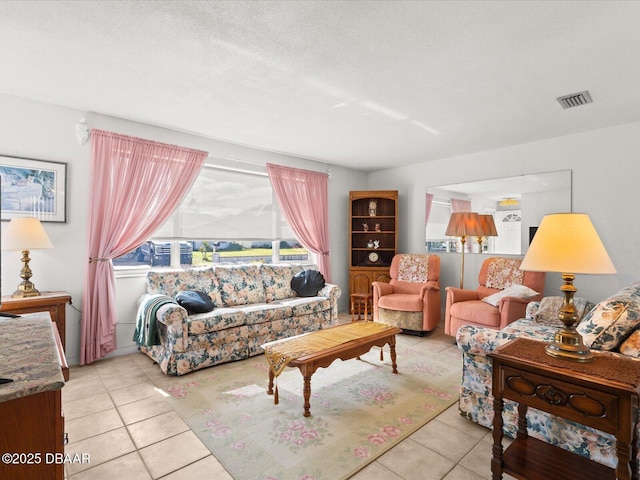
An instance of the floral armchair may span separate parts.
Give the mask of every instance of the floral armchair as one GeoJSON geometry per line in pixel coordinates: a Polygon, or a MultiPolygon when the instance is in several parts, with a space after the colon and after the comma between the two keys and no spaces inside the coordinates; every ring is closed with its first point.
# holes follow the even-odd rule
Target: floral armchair
{"type": "Polygon", "coordinates": [[[373,317],[375,321],[396,326],[404,330],[421,332],[433,330],[440,321],[440,305],[441,301],[439,281],[440,269],[440,259],[437,255],[419,254],[398,254],[393,257],[390,268],[390,275],[391,279],[389,283],[373,282],[373,317]]]}
{"type": "Polygon", "coordinates": [[[542,298],[546,276],[545,272],[532,272],[519,270],[522,259],[501,257],[491,257],[484,261],[478,276],[479,284],[477,290],[470,290],[451,287],[446,287],[445,327],[445,334],[455,337],[459,328],[464,325],[471,325],[501,329],[518,319],[525,317],[526,308],[529,301],[538,301],[542,298]]]}

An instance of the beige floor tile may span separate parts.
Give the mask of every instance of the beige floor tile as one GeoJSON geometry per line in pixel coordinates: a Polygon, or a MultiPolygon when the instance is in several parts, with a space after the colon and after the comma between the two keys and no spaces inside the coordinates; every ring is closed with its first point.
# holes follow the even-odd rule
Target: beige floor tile
{"type": "Polygon", "coordinates": [[[410,439],[406,439],[376,460],[382,465],[393,472],[397,475],[406,480],[440,480],[455,466],[454,462],[439,454],[410,439]]]}
{"type": "Polygon", "coordinates": [[[139,450],[140,455],[154,478],[158,478],[178,470],[197,461],[210,455],[209,451],[196,436],[192,431],[188,431],[166,440],[154,444],[139,450]]]}
{"type": "Polygon", "coordinates": [[[189,430],[189,426],[184,422],[176,412],[170,411],[127,426],[127,428],[137,448],[139,449],[189,430]]]}
{"type": "Polygon", "coordinates": [[[126,425],[138,422],[161,414],[173,410],[171,406],[163,395],[158,395],[133,402],[116,407],[126,425]]]}
{"type": "Polygon", "coordinates": [[[481,439],[491,432],[491,430],[477,424],[460,415],[457,401],[450,407],[438,416],[438,420],[459,430],[475,438],[481,439]]]}
{"type": "Polygon", "coordinates": [[[371,463],[350,478],[352,480],[403,480],[402,478],[376,461],[371,463]]]}
{"type": "Polygon", "coordinates": [[[62,390],[62,394],[65,401],[70,401],[77,400],[102,393],[108,391],[97,374],[95,369],[91,369],[91,373],[80,376],[70,373],[70,380],[66,382],[62,390]]]}
{"type": "Polygon", "coordinates": [[[142,370],[134,363],[133,366],[125,368],[121,371],[118,369],[109,371],[104,374],[100,374],[102,381],[106,388],[110,390],[114,389],[118,389],[123,387],[132,386],[143,383],[150,383],[151,381],[146,373],[142,370]]]}
{"type": "Polygon", "coordinates": [[[144,383],[140,383],[128,386],[122,388],[112,389],[109,391],[115,405],[119,406],[127,404],[151,397],[162,395],[156,390],[155,385],[148,381],[144,383]]]}
{"type": "Polygon", "coordinates": [[[69,477],[69,480],[112,480],[122,478],[126,478],[126,480],[153,480],[137,452],[134,452],[109,461],[69,477]]]}
{"type": "Polygon", "coordinates": [[[89,454],[90,462],[68,465],[67,472],[69,476],[92,467],[96,466],[131,452],[135,451],[135,447],[128,434],[125,427],[118,429],[77,442],[71,443],[65,447],[65,453],[73,456],[77,454],[81,456],[84,454],[89,454]]]}
{"type": "Polygon", "coordinates": [[[428,423],[408,438],[413,440],[457,463],[481,440],[468,435],[464,432],[442,422],[436,418],[428,423]]]}
{"type": "Polygon", "coordinates": [[[492,448],[492,444],[481,440],[459,463],[460,465],[487,479],[491,478],[491,468],[492,448]]]}
{"type": "MultiPolygon", "coordinates": [[[[446,475],[443,480],[486,480],[485,478],[459,465],[456,465],[453,470],[446,475]]],[[[504,476],[502,480],[507,480],[504,476]]]]}
{"type": "Polygon", "coordinates": [[[84,416],[73,420],[65,420],[65,432],[68,434],[69,442],[73,443],[100,434],[123,427],[123,423],[115,407],[110,409],[84,416]]]}
{"type": "MultiPolygon", "coordinates": [[[[233,480],[233,478],[211,454],[209,456],[162,478],[162,480],[189,480],[198,479],[233,480]]],[[[387,480],[394,480],[392,479],[384,479],[387,480]]]]}
{"type": "Polygon", "coordinates": [[[102,393],[100,394],[76,400],[67,400],[63,395],[63,409],[65,417],[65,421],[69,421],[77,418],[113,408],[114,404],[109,394],[107,393],[102,393]]]}

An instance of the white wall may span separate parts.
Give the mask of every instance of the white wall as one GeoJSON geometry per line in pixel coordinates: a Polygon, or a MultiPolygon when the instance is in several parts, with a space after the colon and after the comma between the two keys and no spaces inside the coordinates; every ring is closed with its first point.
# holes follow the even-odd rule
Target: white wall
{"type": "MultiPolygon", "coordinates": [[[[358,171],[214,140],[184,133],[101,115],[93,114],[8,96],[0,95],[0,155],[66,162],[68,171],[67,188],[67,224],[44,223],[45,228],[55,248],[51,250],[32,251],[31,264],[34,274],[32,280],[40,290],[66,290],[72,295],[74,307],[67,307],[66,354],[71,365],[79,363],[80,341],[80,316],[86,260],[86,249],[90,164],[90,142],[80,147],[75,138],[75,125],[83,113],[90,127],[208,151],[211,155],[263,165],[268,162],[325,172],[330,166],[329,193],[332,282],[341,286],[344,292],[340,302],[341,309],[345,309],[348,302],[348,239],[346,227],[348,223],[348,191],[366,189],[367,175],[358,171]]],[[[144,289],[144,277],[139,275],[119,275],[116,285],[118,298],[117,355],[136,350],[132,339],[135,321],[136,301],[144,289]]],[[[2,295],[10,295],[20,281],[19,274],[21,266],[19,252],[1,252],[2,295]]]]}
{"type": "MultiPolygon", "coordinates": [[[[640,122],[620,126],[441,160],[370,173],[369,188],[399,189],[400,193],[399,245],[402,252],[415,253],[424,252],[424,195],[426,187],[532,173],[572,169],[573,211],[587,213],[594,224],[618,271],[617,275],[597,276],[578,275],[575,282],[579,295],[594,301],[601,300],[618,289],[640,278],[640,249],[637,245],[640,234],[640,223],[637,219],[640,203],[637,192],[640,173],[640,122]]],[[[441,258],[441,286],[458,285],[460,256],[453,253],[442,253],[441,258]]],[[[465,255],[465,287],[475,288],[480,264],[485,257],[481,255],[465,255]]],[[[562,283],[558,274],[548,274],[545,295],[560,295],[557,289],[562,283]]]]}

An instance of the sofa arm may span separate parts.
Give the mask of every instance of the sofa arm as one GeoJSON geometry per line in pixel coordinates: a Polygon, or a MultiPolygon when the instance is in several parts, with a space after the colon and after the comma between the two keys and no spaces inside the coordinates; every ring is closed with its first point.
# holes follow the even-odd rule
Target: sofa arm
{"type": "Polygon", "coordinates": [[[488,353],[492,352],[502,345],[513,339],[518,337],[518,333],[508,333],[489,328],[469,325],[464,325],[457,330],[456,341],[459,349],[465,354],[472,355],[487,356],[488,353]]]}
{"type": "Polygon", "coordinates": [[[157,310],[156,317],[160,325],[162,325],[161,330],[164,329],[166,337],[163,342],[163,346],[170,352],[185,352],[187,347],[188,329],[187,320],[188,314],[187,310],[176,302],[171,302],[163,305],[157,310]]]}
{"type": "Polygon", "coordinates": [[[331,308],[331,321],[336,322],[338,318],[338,299],[342,296],[342,291],[340,286],[333,284],[325,283],[325,285],[316,295],[326,297],[330,300],[331,308]]]}

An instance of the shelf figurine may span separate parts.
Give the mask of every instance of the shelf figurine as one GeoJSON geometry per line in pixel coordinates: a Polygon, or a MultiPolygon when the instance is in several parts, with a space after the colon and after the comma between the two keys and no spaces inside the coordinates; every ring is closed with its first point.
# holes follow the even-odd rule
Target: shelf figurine
{"type": "Polygon", "coordinates": [[[361,224],[363,225],[363,231],[368,232],[369,230],[369,225],[366,223],[361,224]]]}
{"type": "Polygon", "coordinates": [[[376,201],[372,200],[369,203],[369,215],[372,216],[376,216],[377,206],[377,205],[376,201]]]}

